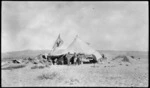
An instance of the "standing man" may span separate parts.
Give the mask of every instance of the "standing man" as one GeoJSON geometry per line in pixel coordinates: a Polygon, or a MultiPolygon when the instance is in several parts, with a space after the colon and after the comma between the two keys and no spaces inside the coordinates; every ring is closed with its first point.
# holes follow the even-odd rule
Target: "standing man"
{"type": "Polygon", "coordinates": [[[74,55],[73,64],[75,64],[76,66],[77,62],[77,54],[75,52],[74,55]]]}

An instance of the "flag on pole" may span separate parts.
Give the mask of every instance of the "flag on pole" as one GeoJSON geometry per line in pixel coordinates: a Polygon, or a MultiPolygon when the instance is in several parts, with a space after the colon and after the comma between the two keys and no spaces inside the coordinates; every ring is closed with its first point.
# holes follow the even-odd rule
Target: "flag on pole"
{"type": "Polygon", "coordinates": [[[55,42],[54,46],[53,47],[53,51],[55,51],[55,49],[59,47],[63,44],[63,41],[60,37],[60,33],[56,41],[55,42]]]}

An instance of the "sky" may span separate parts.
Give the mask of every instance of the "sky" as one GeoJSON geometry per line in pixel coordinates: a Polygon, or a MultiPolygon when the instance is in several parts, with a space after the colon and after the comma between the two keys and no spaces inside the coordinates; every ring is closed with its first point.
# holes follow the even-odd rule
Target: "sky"
{"type": "Polygon", "coordinates": [[[125,2],[113,1],[106,2],[102,1],[87,2],[67,1],[60,2],[48,1],[9,1],[2,1],[2,30],[1,28],[2,34],[1,38],[2,44],[2,52],[16,51],[25,50],[29,49],[34,50],[52,49],[53,45],[59,34],[64,42],[63,44],[64,48],[68,46],[73,40],[77,34],[83,41],[90,43],[90,46],[98,50],[110,50],[133,51],[148,51],[148,1],[132,1],[134,2],[128,1],[125,2]]]}

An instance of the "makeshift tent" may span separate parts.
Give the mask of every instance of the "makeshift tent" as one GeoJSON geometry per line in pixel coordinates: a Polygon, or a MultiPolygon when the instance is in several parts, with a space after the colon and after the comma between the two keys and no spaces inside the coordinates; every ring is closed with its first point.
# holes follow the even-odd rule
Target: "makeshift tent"
{"type": "Polygon", "coordinates": [[[130,62],[129,58],[127,56],[123,55],[120,55],[112,59],[112,61],[115,60],[121,62],[130,62]]]}
{"type": "Polygon", "coordinates": [[[72,43],[65,49],[60,51],[61,50],[57,50],[53,52],[52,51],[52,55],[58,55],[65,54],[69,52],[73,54],[74,53],[79,53],[90,54],[94,54],[96,56],[97,60],[103,57],[101,55],[98,51],[95,50],[91,47],[85,42],[82,40],[77,36],[76,36],[72,43]]]}

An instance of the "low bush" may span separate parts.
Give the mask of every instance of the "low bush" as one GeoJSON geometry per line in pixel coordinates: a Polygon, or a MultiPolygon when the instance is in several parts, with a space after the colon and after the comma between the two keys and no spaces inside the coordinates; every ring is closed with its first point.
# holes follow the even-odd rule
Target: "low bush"
{"type": "Polygon", "coordinates": [[[45,67],[43,66],[35,66],[31,67],[31,69],[43,69],[45,67]]]}
{"type": "Polygon", "coordinates": [[[43,74],[37,77],[39,78],[37,79],[44,80],[47,79],[45,80],[50,79],[54,79],[58,74],[54,72],[51,74],[43,74]]]}

